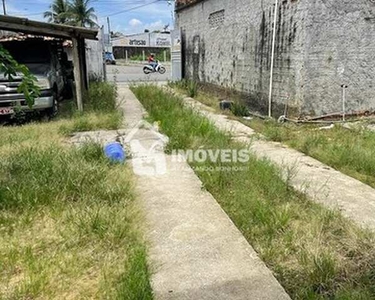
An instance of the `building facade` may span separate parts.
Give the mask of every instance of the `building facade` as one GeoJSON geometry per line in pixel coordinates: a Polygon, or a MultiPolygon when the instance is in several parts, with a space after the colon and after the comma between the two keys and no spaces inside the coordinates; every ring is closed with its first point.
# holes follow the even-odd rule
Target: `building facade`
{"type": "MultiPolygon", "coordinates": [[[[272,93],[274,115],[281,115],[287,105],[289,113],[296,116],[329,114],[342,111],[342,84],[347,85],[347,111],[375,111],[375,0],[278,0],[273,86],[272,93]]],[[[176,28],[181,28],[185,77],[241,92],[252,109],[265,112],[268,106],[275,7],[275,0],[185,0],[176,2],[176,28]]]]}
{"type": "Polygon", "coordinates": [[[136,56],[143,56],[147,57],[150,53],[154,53],[163,58],[165,50],[169,57],[169,52],[171,45],[171,37],[169,32],[146,32],[144,33],[129,35],[113,39],[112,44],[113,52],[116,59],[124,59],[129,58],[136,56]]]}

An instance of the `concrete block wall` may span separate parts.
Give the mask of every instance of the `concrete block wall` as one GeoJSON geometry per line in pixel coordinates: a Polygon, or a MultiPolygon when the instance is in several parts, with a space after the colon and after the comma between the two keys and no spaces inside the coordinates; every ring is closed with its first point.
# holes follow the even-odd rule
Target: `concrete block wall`
{"type": "MultiPolygon", "coordinates": [[[[348,110],[375,109],[375,87],[372,83],[375,76],[375,20],[373,16],[375,5],[372,0],[279,0],[280,4],[278,14],[273,93],[275,116],[282,114],[286,104],[294,115],[316,115],[341,111],[341,84],[348,84],[348,110]]],[[[182,29],[185,49],[185,69],[186,77],[242,92],[252,109],[265,113],[268,105],[268,97],[274,12],[275,0],[205,0],[177,12],[176,25],[182,29]]]]}
{"type": "Polygon", "coordinates": [[[318,0],[308,0],[308,7],[309,14],[306,23],[305,59],[304,63],[305,81],[301,95],[304,104],[303,108],[306,113],[314,113],[322,114],[342,111],[342,93],[340,85],[344,84],[348,85],[347,94],[347,105],[349,110],[360,111],[367,110],[371,111],[375,109],[375,0],[332,0],[328,1],[318,0]]]}

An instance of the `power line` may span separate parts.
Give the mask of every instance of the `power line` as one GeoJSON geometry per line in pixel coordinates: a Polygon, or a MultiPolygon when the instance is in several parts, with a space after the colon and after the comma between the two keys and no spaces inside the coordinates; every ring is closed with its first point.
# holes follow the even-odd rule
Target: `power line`
{"type": "Polygon", "coordinates": [[[159,2],[162,0],[158,0],[145,4],[131,8],[127,9],[111,14],[107,15],[109,16],[112,16],[120,14],[134,10],[144,7],[151,5],[157,2],[159,2]]]}
{"type": "MultiPolygon", "coordinates": [[[[156,0],[149,3],[147,3],[133,7],[119,11],[118,12],[107,15],[107,17],[113,16],[127,12],[128,12],[141,8],[154,4],[158,2],[166,2],[171,3],[169,2],[174,2],[174,0],[156,0]]],[[[123,3],[123,1],[119,0],[96,0],[91,2],[96,5],[101,4],[108,4],[123,3]]],[[[41,15],[45,12],[40,12],[36,13],[32,13],[28,14],[29,13],[24,14],[20,14],[20,16],[26,16],[24,17],[30,16],[41,15]]],[[[145,2],[141,0],[133,0],[133,1],[126,3],[129,4],[137,4],[143,2],[145,2]]],[[[5,12],[5,0],[1,0],[3,1],[4,14],[5,12]]],[[[24,4],[28,0],[23,0],[24,4]]],[[[102,19],[104,18],[99,18],[102,19]]]]}

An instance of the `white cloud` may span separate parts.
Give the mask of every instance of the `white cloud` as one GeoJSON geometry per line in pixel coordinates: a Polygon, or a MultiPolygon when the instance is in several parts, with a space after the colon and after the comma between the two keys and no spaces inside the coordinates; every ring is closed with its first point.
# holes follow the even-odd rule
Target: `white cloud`
{"type": "Polygon", "coordinates": [[[165,24],[160,20],[157,21],[149,24],[146,24],[145,29],[147,29],[151,31],[157,30],[161,30],[164,26],[165,24]]]}
{"type": "Polygon", "coordinates": [[[145,24],[138,20],[136,20],[140,22],[132,22],[134,20],[129,21],[129,26],[124,28],[120,27],[117,26],[116,29],[125,33],[126,34],[132,34],[141,33],[146,29],[150,30],[148,31],[162,30],[166,24],[166,23],[161,20],[156,21],[151,23],[147,23],[145,24]]]}
{"type": "Polygon", "coordinates": [[[143,24],[140,20],[133,18],[135,19],[131,19],[129,22],[129,25],[132,27],[138,27],[142,25],[143,24]]]}

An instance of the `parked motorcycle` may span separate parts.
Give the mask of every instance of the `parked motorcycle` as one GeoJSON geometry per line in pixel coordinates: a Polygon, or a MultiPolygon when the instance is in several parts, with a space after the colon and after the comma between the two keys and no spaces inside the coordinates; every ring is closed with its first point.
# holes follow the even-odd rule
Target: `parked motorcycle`
{"type": "Polygon", "coordinates": [[[143,69],[143,72],[148,75],[149,74],[153,73],[157,73],[164,74],[166,72],[166,68],[161,64],[158,62],[157,61],[157,65],[154,67],[150,65],[145,65],[143,69]]]}

